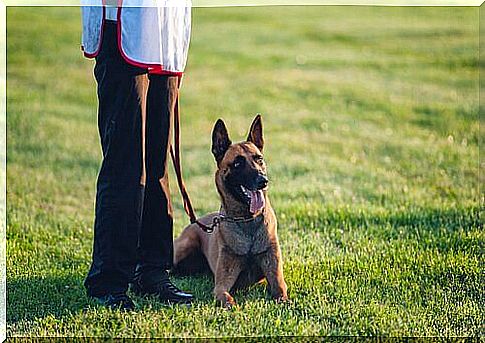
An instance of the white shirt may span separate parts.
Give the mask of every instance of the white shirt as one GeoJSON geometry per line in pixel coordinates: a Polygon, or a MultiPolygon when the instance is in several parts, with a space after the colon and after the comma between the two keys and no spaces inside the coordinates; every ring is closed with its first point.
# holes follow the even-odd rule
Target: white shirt
{"type": "Polygon", "coordinates": [[[117,19],[117,7],[106,7],[103,12],[103,0],[82,0],[82,13],[83,23],[82,48],[86,57],[92,58],[98,55],[101,43],[102,29],[105,20],[119,20],[117,33],[120,46],[120,52],[124,59],[130,64],[145,68],[154,67],[170,73],[182,73],[185,68],[190,40],[191,26],[191,0],[119,0],[121,5],[120,15],[117,19]]]}

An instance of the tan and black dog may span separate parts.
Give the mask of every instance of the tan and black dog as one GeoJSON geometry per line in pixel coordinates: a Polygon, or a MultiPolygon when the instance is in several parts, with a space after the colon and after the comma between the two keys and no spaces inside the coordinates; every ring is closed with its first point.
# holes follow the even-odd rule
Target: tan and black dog
{"type": "Polygon", "coordinates": [[[236,303],[230,294],[232,290],[248,287],[266,278],[270,294],[278,301],[287,301],[287,287],[284,280],[282,257],[277,235],[277,220],[267,195],[268,185],[265,162],[262,154],[264,142],[261,116],[257,115],[252,124],[246,141],[232,144],[223,120],[218,119],[212,132],[212,151],[218,168],[215,174],[215,182],[222,201],[220,212],[208,214],[198,220],[205,225],[214,226],[214,233],[206,233],[196,224],[190,224],[174,242],[174,269],[195,272],[202,260],[209,267],[215,277],[214,293],[216,300],[224,306],[230,307],[236,303]]]}

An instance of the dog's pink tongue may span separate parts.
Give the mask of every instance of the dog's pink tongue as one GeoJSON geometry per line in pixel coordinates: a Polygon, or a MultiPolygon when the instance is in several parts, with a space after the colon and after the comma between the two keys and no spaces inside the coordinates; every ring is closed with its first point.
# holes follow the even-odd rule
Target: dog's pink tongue
{"type": "Polygon", "coordinates": [[[265,205],[265,201],[263,191],[259,190],[257,191],[250,191],[251,201],[250,207],[250,211],[251,213],[255,213],[262,209],[265,205]]]}

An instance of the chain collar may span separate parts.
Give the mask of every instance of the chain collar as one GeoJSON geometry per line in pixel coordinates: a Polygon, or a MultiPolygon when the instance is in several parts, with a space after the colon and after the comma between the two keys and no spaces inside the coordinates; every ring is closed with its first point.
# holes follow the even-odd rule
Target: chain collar
{"type": "Polygon", "coordinates": [[[220,221],[224,220],[232,222],[241,223],[250,222],[255,220],[259,217],[263,215],[264,213],[265,208],[262,209],[260,213],[254,216],[228,216],[221,205],[218,216],[216,217],[220,218],[220,221]]]}
{"type": "Polygon", "coordinates": [[[247,216],[228,216],[223,210],[222,205],[218,214],[213,218],[212,223],[208,226],[203,224],[196,220],[195,223],[199,225],[205,232],[209,234],[213,232],[215,228],[219,227],[222,221],[226,221],[236,223],[246,223],[254,221],[260,217],[264,215],[264,207],[260,213],[255,216],[245,217],[247,216]]]}

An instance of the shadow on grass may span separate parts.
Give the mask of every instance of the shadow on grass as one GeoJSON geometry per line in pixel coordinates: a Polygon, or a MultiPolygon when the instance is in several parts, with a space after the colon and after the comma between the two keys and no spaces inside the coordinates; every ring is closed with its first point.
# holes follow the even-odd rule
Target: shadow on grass
{"type": "MultiPolygon", "coordinates": [[[[21,321],[32,321],[52,316],[57,318],[99,306],[87,296],[83,285],[84,277],[76,275],[67,275],[65,276],[25,277],[11,278],[7,280],[7,324],[13,325],[21,321]]],[[[196,300],[196,304],[208,305],[214,303],[212,292],[214,285],[212,275],[200,275],[198,276],[172,277],[174,283],[180,288],[193,294],[196,300]]],[[[139,310],[155,310],[164,309],[167,305],[160,302],[154,297],[138,297],[129,292],[135,302],[139,310]]],[[[247,290],[237,292],[236,294],[245,298],[256,292],[260,296],[266,288],[255,289],[255,285],[247,290]]]]}
{"type": "MultiPolygon", "coordinates": [[[[14,325],[20,322],[26,322],[38,320],[50,316],[58,318],[99,306],[86,295],[83,283],[83,277],[75,275],[68,275],[64,276],[28,277],[22,277],[7,280],[7,324],[14,325]]],[[[206,275],[200,276],[174,277],[173,279],[177,286],[193,294],[196,300],[196,304],[206,305],[215,304],[212,292],[214,285],[212,276],[206,275]]],[[[234,294],[241,303],[253,300],[266,298],[266,288],[262,285],[255,285],[247,289],[238,291],[234,294]]],[[[134,295],[129,293],[137,304],[138,310],[156,311],[167,307],[154,297],[142,298],[134,295]]]]}
{"type": "Polygon", "coordinates": [[[76,312],[88,307],[92,303],[86,295],[83,285],[83,279],[78,276],[69,275],[65,276],[28,277],[10,278],[7,279],[7,324],[13,324],[19,321],[28,321],[52,315],[56,317],[69,313],[76,312]]]}

